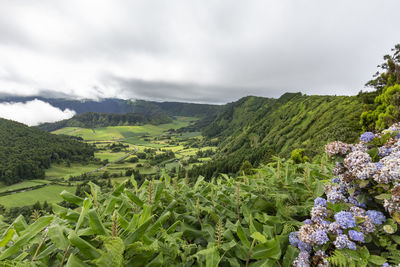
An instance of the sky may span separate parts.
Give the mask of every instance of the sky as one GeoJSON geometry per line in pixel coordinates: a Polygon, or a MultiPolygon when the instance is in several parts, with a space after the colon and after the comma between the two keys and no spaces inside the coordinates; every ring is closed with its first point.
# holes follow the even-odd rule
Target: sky
{"type": "Polygon", "coordinates": [[[353,95],[365,89],[364,85],[376,71],[376,67],[395,44],[400,42],[398,14],[400,0],[276,0],[244,1],[210,0],[195,1],[179,0],[128,0],[47,0],[37,1],[15,0],[0,0],[0,94],[28,96],[37,95],[47,96],[52,95],[96,99],[109,97],[220,104],[234,101],[246,95],[277,97],[286,92],[302,92],[308,94],[324,94],[353,95]]]}

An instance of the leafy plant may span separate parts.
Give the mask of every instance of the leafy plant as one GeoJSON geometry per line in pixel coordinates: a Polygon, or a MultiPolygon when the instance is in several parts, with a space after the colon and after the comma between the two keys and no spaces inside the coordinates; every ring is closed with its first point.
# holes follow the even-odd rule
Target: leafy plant
{"type": "Polygon", "coordinates": [[[146,181],[139,187],[134,178],[130,179],[133,189],[126,188],[126,183],[116,184],[111,193],[103,193],[97,185],[90,182],[90,192],[84,199],[67,192],[61,193],[64,200],[79,206],[76,210],[53,205],[53,215],[40,217],[29,226],[21,216],[4,229],[0,241],[0,259],[9,264],[24,264],[29,266],[198,266],[289,266],[296,255],[296,250],[288,246],[288,234],[300,226],[312,206],[313,198],[323,194],[323,185],[321,180],[327,179],[331,166],[324,162],[316,164],[307,163],[297,164],[276,157],[274,162],[255,170],[256,174],[251,176],[241,176],[235,179],[226,175],[208,182],[201,177],[191,184],[187,179],[175,180],[166,175],[157,180],[146,181]]]}

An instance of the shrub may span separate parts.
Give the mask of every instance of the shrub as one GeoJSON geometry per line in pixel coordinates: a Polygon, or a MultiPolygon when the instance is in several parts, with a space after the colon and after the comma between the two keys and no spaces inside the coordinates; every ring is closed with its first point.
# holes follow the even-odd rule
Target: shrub
{"type": "Polygon", "coordinates": [[[400,221],[400,124],[394,124],[388,129],[381,133],[376,134],[368,132],[361,135],[359,144],[351,145],[340,142],[334,142],[327,145],[325,150],[328,155],[336,157],[337,161],[332,180],[325,185],[325,198],[316,198],[311,213],[311,219],[307,219],[297,232],[291,233],[289,240],[292,245],[298,248],[300,252],[293,264],[295,266],[326,266],[330,264],[342,266],[391,266],[388,264],[400,264],[400,255],[398,246],[400,239],[398,228],[400,221]]]}

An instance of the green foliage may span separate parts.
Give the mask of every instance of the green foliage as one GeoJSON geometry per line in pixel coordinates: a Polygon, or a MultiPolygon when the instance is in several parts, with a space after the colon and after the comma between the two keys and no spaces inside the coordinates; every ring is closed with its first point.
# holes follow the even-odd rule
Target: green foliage
{"type": "Polygon", "coordinates": [[[323,147],[327,142],[337,140],[345,142],[352,142],[357,140],[361,131],[359,120],[362,109],[359,97],[335,96],[310,96],[299,94],[287,93],[277,99],[254,97],[243,98],[234,103],[226,105],[215,120],[203,130],[203,134],[211,140],[219,140],[219,149],[215,159],[189,172],[193,178],[200,174],[208,178],[223,173],[237,173],[242,163],[246,160],[250,161],[253,166],[271,161],[272,155],[276,155],[288,158],[293,150],[300,147],[307,151],[307,155],[311,158],[323,152],[323,147]]]}
{"type": "Polygon", "coordinates": [[[394,123],[400,120],[400,85],[397,84],[389,87],[385,87],[380,95],[375,98],[376,107],[374,110],[364,111],[361,115],[361,124],[363,125],[363,129],[368,130],[374,129],[378,130],[382,130],[388,127],[394,123]]]}
{"type": "Polygon", "coordinates": [[[121,126],[136,125],[153,124],[155,125],[172,122],[172,120],[167,116],[161,113],[144,114],[138,113],[117,114],[103,113],[88,112],[86,113],[76,115],[70,119],[60,121],[53,123],[45,123],[38,126],[40,128],[49,132],[57,130],[66,127],[74,127],[91,128],[113,126],[121,126]]]}
{"type": "Polygon", "coordinates": [[[365,96],[372,96],[363,99],[364,105],[364,111],[361,115],[360,122],[364,131],[383,130],[395,122],[400,120],[400,112],[399,108],[400,102],[400,85],[400,44],[397,44],[393,50],[393,55],[385,55],[384,58],[385,62],[378,66],[382,71],[375,74],[373,80],[369,81],[366,85],[375,88],[376,92],[362,94],[365,96]],[[374,102],[371,101],[371,97],[374,97],[374,102]]]}
{"type": "Polygon", "coordinates": [[[324,164],[294,164],[277,158],[275,161],[257,170],[257,174],[236,180],[226,175],[208,182],[201,177],[193,184],[164,175],[160,180],[145,181],[140,187],[132,178],[130,190],[125,187],[126,183],[116,184],[114,190],[109,193],[101,192],[99,187],[90,183],[90,193],[84,199],[65,192],[61,194],[64,200],[79,205],[79,209],[69,209],[53,204],[54,216],[41,217],[29,226],[22,218],[17,218],[11,225],[3,227],[0,243],[0,258],[20,265],[33,263],[37,266],[243,266],[247,263],[251,266],[286,266],[298,252],[288,245],[288,234],[299,226],[312,207],[314,198],[322,193],[322,180],[326,178],[332,166],[324,164]]]}
{"type": "Polygon", "coordinates": [[[290,158],[296,163],[302,163],[309,162],[309,158],[305,155],[305,150],[303,149],[296,149],[292,151],[291,156],[290,158]]]}
{"type": "Polygon", "coordinates": [[[77,138],[50,134],[39,129],[27,126],[23,124],[4,119],[0,119],[0,182],[7,184],[11,184],[19,182],[26,179],[44,178],[44,170],[50,167],[50,163],[59,162],[63,160],[78,161],[87,161],[93,157],[94,151],[93,147],[87,144],[80,142],[77,138]]]}
{"type": "Polygon", "coordinates": [[[252,167],[253,168],[252,164],[248,161],[247,160],[243,162],[239,171],[239,174],[244,174],[246,175],[253,174],[253,173],[252,167]]]}

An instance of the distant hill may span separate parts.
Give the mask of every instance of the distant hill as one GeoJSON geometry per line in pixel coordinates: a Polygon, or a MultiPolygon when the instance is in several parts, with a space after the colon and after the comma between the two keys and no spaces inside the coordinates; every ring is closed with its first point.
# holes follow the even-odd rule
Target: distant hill
{"type": "Polygon", "coordinates": [[[54,135],[33,127],[29,127],[20,123],[4,119],[0,119],[0,182],[7,184],[12,184],[23,180],[37,178],[44,178],[44,170],[49,167],[52,162],[59,162],[67,160],[72,162],[77,161],[81,162],[86,161],[93,157],[94,153],[93,147],[80,141],[75,137],[54,135]]]}
{"type": "Polygon", "coordinates": [[[60,98],[47,98],[39,96],[34,97],[6,97],[0,98],[0,102],[24,102],[39,99],[63,110],[67,108],[73,110],[78,114],[90,112],[120,114],[131,113],[154,114],[162,114],[170,116],[181,116],[202,117],[215,115],[220,110],[222,106],[217,105],[203,104],[172,102],[162,102],[139,100],[127,100],[111,98],[103,99],[98,101],[92,100],[76,100],[60,98]]]}
{"type": "Polygon", "coordinates": [[[87,128],[104,127],[111,126],[134,125],[152,124],[156,125],[166,123],[173,121],[166,115],[161,113],[147,114],[136,113],[118,114],[88,112],[87,112],[85,113],[76,115],[70,119],[60,121],[53,123],[45,123],[38,126],[40,129],[45,130],[50,132],[65,127],[80,127],[87,128]]]}
{"type": "Polygon", "coordinates": [[[356,96],[310,96],[299,93],[287,93],[276,99],[256,97],[245,97],[236,102],[228,104],[219,112],[215,120],[202,128],[203,135],[210,139],[217,139],[219,143],[219,152],[217,158],[201,167],[192,170],[191,175],[201,174],[210,177],[219,173],[233,173],[238,171],[242,162],[248,160],[255,165],[261,162],[266,162],[274,155],[289,157],[292,150],[299,148],[304,148],[307,154],[312,157],[322,152],[325,144],[330,141],[337,140],[351,142],[357,139],[361,131],[359,122],[362,109],[361,99],[356,96]]]}

